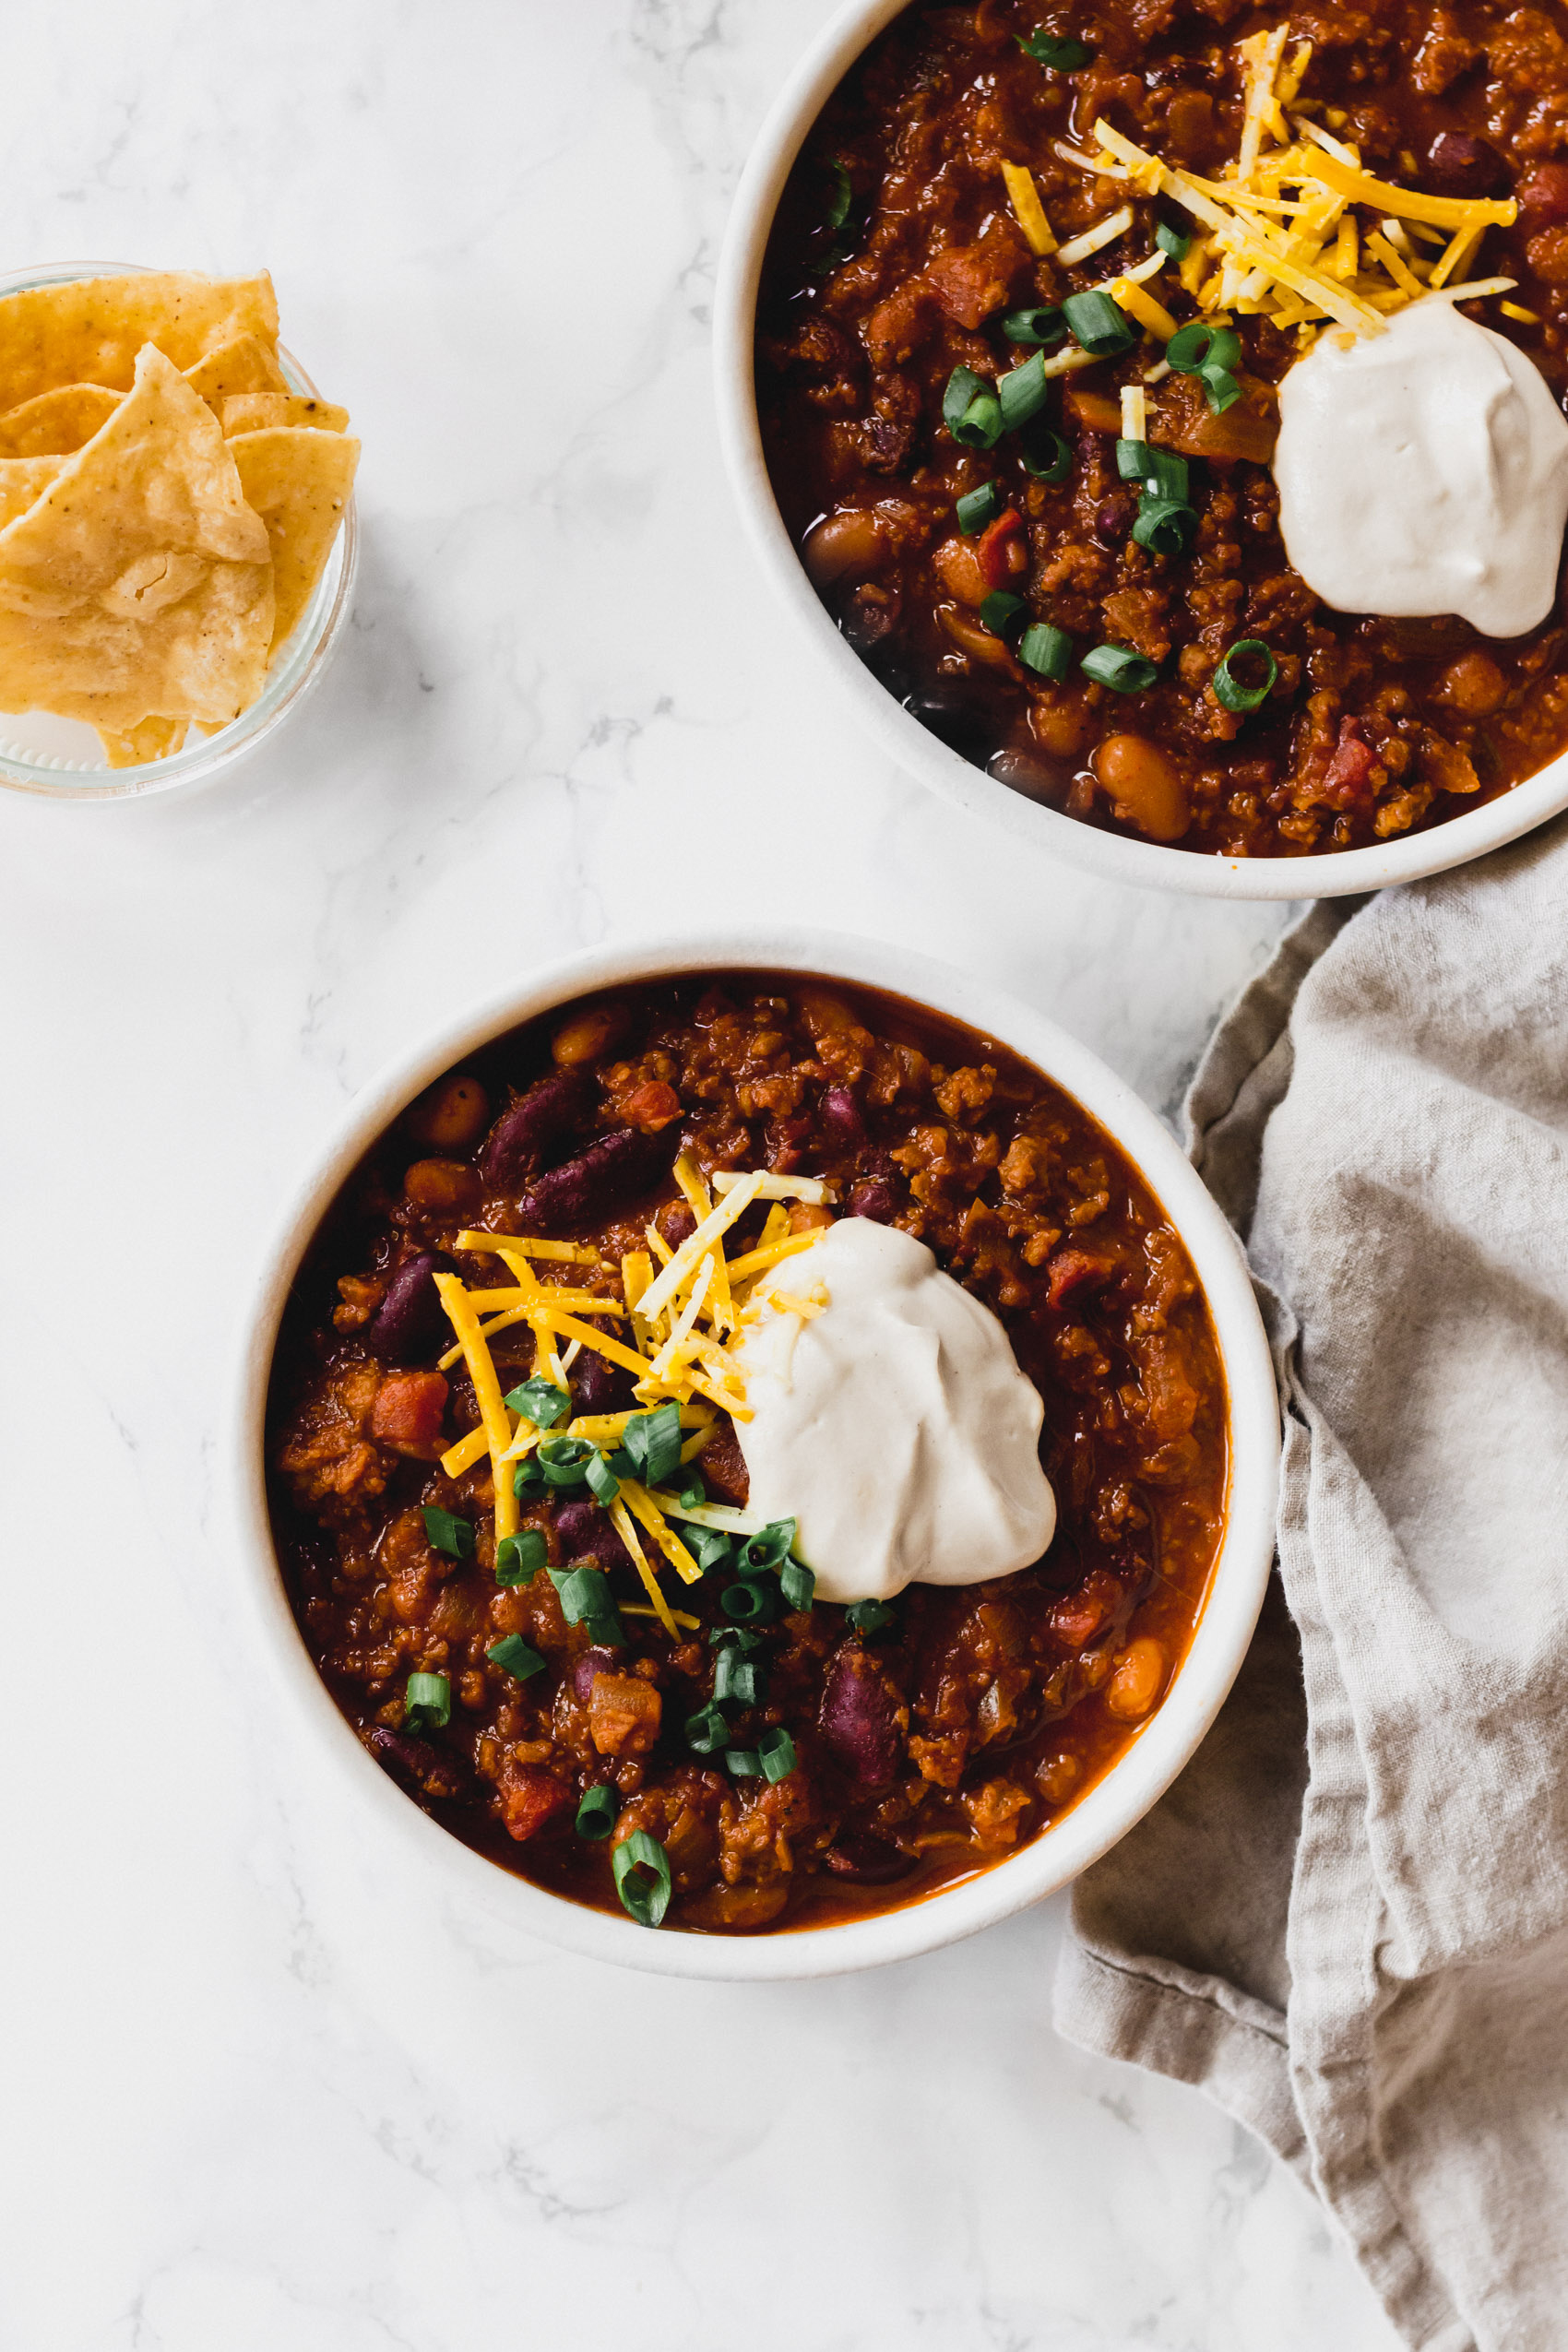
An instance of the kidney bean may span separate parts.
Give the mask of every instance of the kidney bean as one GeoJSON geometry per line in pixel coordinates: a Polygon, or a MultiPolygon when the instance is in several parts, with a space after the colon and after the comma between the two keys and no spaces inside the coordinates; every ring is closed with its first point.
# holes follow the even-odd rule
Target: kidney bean
{"type": "Polygon", "coordinates": [[[1105,546],[1118,546],[1126,539],[1134,517],[1134,500],[1131,493],[1116,493],[1102,502],[1096,511],[1093,526],[1096,538],[1105,546]]]}
{"type": "Polygon", "coordinates": [[[434,1254],[422,1252],[401,1265],[393,1276],[364,1336],[375,1355],[394,1362],[410,1362],[437,1351],[449,1333],[434,1278],[439,1263],[434,1254]]]}
{"type": "Polygon", "coordinates": [[[557,1506],[553,1524],[564,1553],[570,1562],[592,1555],[606,1568],[629,1562],[630,1556],[604,1509],[597,1503],[584,1498],[557,1506]]]}
{"type": "Polygon", "coordinates": [[[749,1471],[732,1422],[721,1419],[714,1434],[696,1459],[708,1487],[720,1502],[743,1509],[749,1501],[749,1471]]]}
{"type": "Polygon", "coordinates": [[[586,1705],[589,1699],[595,1676],[600,1673],[613,1673],[617,1670],[614,1652],[606,1647],[588,1647],[576,1660],[571,1669],[571,1685],[575,1696],[586,1705]]]}
{"type": "Polygon", "coordinates": [[[377,1725],[366,1734],[366,1744],[386,1771],[414,1793],[435,1800],[451,1800],[466,1793],[470,1778],[461,1759],[414,1735],[377,1725]]]}
{"type": "Polygon", "coordinates": [[[851,1187],[849,1198],[849,1208],[851,1216],[883,1223],[891,1223],[897,1214],[897,1202],[892,1181],[885,1175],[858,1180],[851,1187]]]}
{"type": "Polygon", "coordinates": [[[846,1646],[836,1655],[828,1669],[818,1720],[823,1741],[840,1766],[861,1786],[878,1787],[891,1780],[897,1766],[900,1744],[895,1701],[872,1657],[856,1646],[846,1646]]]}
{"type": "Polygon", "coordinates": [[[1518,184],[1515,192],[1520,208],[1520,224],[1526,233],[1568,223],[1568,162],[1546,162],[1536,167],[1518,184]]]}
{"type": "Polygon", "coordinates": [[[885,1841],[869,1835],[850,1835],[839,1838],[823,1856],[827,1869],[833,1875],[854,1883],[886,1884],[903,1876],[915,1867],[916,1858],[905,1854],[885,1841]]]}
{"type": "Polygon", "coordinates": [[[564,1138],[586,1113],[592,1100],[591,1080],[576,1066],[557,1069],[537,1082],[500,1117],[491,1131],[482,1158],[486,1182],[503,1190],[517,1190],[534,1174],[550,1146],[564,1138]]]}
{"type": "Polygon", "coordinates": [[[600,1135],[580,1154],[536,1179],[518,1205],[520,1214],[528,1220],[552,1227],[554,1222],[583,1223],[614,1214],[651,1184],[657,1169],[668,1163],[668,1150],[661,1151],[657,1139],[632,1129],[620,1129],[600,1135]]]}
{"type": "Polygon", "coordinates": [[[851,1090],[845,1086],[829,1086],[821,1099],[820,1111],[822,1122],[828,1129],[835,1144],[847,1151],[858,1149],[866,1141],[866,1131],[860,1105],[851,1090]]]}
{"type": "Polygon", "coordinates": [[[569,1376],[575,1411],[581,1415],[607,1413],[626,1408],[632,1402],[632,1375],[586,1347],[572,1366],[569,1376]]]}
{"type": "Polygon", "coordinates": [[[1482,138],[1453,132],[1443,132],[1434,139],[1428,154],[1428,178],[1436,193],[1465,198],[1479,198],[1501,195],[1507,190],[1510,177],[1508,164],[1497,148],[1482,138]]]}

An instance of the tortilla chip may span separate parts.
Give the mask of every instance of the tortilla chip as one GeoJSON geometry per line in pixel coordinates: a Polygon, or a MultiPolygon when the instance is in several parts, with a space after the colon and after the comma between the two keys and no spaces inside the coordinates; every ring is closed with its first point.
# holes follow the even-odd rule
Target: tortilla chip
{"type": "Polygon", "coordinates": [[[331,403],[291,393],[257,392],[224,398],[215,403],[226,436],[273,427],[310,428],[341,434],[348,430],[349,411],[331,403]]]}
{"type": "MultiPolygon", "coordinates": [[[[149,713],[193,716],[222,724],[248,706],[261,690],[275,612],[267,529],[245,503],[233,458],[211,411],[160,350],[148,344],[138,356],[133,391],[91,442],[72,457],[32,506],[0,531],[0,707],[16,714],[36,707],[87,720],[112,733],[134,731],[149,713]]],[[[336,436],[310,433],[296,437],[328,449],[342,446],[336,436]]]]}
{"type": "Polygon", "coordinates": [[[0,529],[29,510],[55,479],[67,460],[63,457],[0,457],[0,529]]]}
{"type": "Polygon", "coordinates": [[[189,725],[188,719],[148,717],[135,729],[119,733],[100,730],[108,766],[116,768],[146,764],[167,756],[180,747],[189,725]]]}
{"type": "Polygon", "coordinates": [[[287,390],[287,381],[270,345],[254,335],[246,334],[218,347],[184,372],[195,390],[211,404],[227,396],[253,392],[287,390]]]}
{"type": "Polygon", "coordinates": [[[312,428],[275,427],[237,434],[225,445],[232,455],[247,503],[265,522],[272,553],[276,599],[273,647],[285,642],[305,610],[325,566],[351,493],[360,448],[357,439],[312,428]]]}
{"type": "Polygon", "coordinates": [[[0,385],[12,406],[56,386],[83,383],[126,390],[135,379],[138,353],[146,343],[154,341],[177,370],[189,367],[217,347],[244,334],[275,344],[279,315],[270,279],[217,279],[188,273],[148,274],[75,280],[31,288],[0,298],[0,385]]]}
{"type": "Polygon", "coordinates": [[[67,385],[42,394],[0,415],[0,457],[24,458],[69,454],[85,445],[113,412],[123,396],[100,386],[86,383],[67,385]]]}

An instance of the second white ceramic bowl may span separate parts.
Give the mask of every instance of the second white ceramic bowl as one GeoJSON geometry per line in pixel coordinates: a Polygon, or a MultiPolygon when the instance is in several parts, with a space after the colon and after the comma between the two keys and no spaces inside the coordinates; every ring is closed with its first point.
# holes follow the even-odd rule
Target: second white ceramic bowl
{"type": "Polygon", "coordinates": [[[244,1339],[230,1445],[234,1540],[261,1645],[279,1676],[327,1790],[346,1792],[427,1882],[474,1897],[520,1928],[588,1956],[678,1977],[757,1980],[823,1976],[909,1957],[963,1938],[1059,1889],[1116,1842],[1158,1798],[1198,1747],[1229,1691],[1254,1629],[1272,1560],[1280,1431],[1273,1367],[1244,1260],[1231,1229],[1166,1129],[1132,1090],[1081,1044],[1023,1003],[923,957],[849,936],[761,932],[661,941],[585,956],[534,976],[426,1038],[353,1102],[306,1172],[264,1257],[244,1339]],[[845,1924],[744,1937],[648,1930],[535,1887],[472,1851],[426,1816],[371,1759],[320,1681],[294,1622],[271,1538],[266,1488],[264,1431],[269,1376],[283,1304],[319,1221],[362,1156],[424,1087],[497,1036],[583,993],[678,972],[750,968],[825,974],[900,994],[998,1039],[1042,1071],[1096,1118],[1139,1168],[1183,1240],[1209,1303],[1228,1389],[1230,1473],[1226,1534],[1194,1642],[1163,1702],[1109,1774],[1063,1817],[1012,1859],[906,1907],[845,1924]]]}
{"type": "Polygon", "coordinates": [[[748,535],[775,592],[796,619],[855,715],[892,758],[944,798],[1068,862],[1113,880],[1171,891],[1240,898],[1292,899],[1362,893],[1445,871],[1515,839],[1568,806],[1568,755],[1492,801],[1427,831],[1342,853],[1287,859],[1227,859],[1123,837],[1036,804],[960,757],[902,707],[857,657],[819,600],[783,524],[767,476],[756,411],[754,345],[758,282],[774,215],[794,160],[828,97],[870,42],[901,12],[906,0],[847,0],[802,59],[765,121],[737,192],[720,265],[715,306],[714,353],[719,424],[727,467],[748,535]]]}

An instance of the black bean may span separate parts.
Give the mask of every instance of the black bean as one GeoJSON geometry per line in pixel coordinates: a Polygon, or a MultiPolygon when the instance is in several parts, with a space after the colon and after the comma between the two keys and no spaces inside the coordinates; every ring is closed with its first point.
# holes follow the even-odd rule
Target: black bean
{"type": "Polygon", "coordinates": [[[915,1867],[917,1858],[902,1853],[895,1847],[873,1835],[851,1834],[840,1836],[823,1857],[828,1871],[852,1883],[886,1884],[905,1875],[915,1867]]]}
{"type": "Polygon", "coordinates": [[[518,1190],[537,1171],[551,1146],[566,1138],[589,1110],[594,1093],[591,1079],[579,1068],[556,1069],[536,1083],[497,1120],[491,1131],[481,1160],[486,1182],[502,1190],[518,1190]]]}
{"type": "Polygon", "coordinates": [[[589,1647],[577,1658],[572,1669],[572,1689],[577,1699],[586,1705],[589,1698],[595,1676],[601,1672],[615,1672],[616,1663],[613,1652],[604,1647],[589,1647]]]}
{"type": "Polygon", "coordinates": [[[884,1175],[856,1181],[848,1198],[850,1216],[890,1224],[896,1216],[898,1205],[892,1181],[884,1175]]]}
{"type": "Polygon", "coordinates": [[[1443,132],[1434,139],[1429,152],[1427,178],[1439,193],[1469,199],[1504,194],[1510,184],[1509,165],[1498,149],[1483,138],[1453,132],[1443,132]]]}
{"type": "Polygon", "coordinates": [[[593,1556],[605,1569],[629,1563],[630,1556],[603,1507],[587,1498],[556,1506],[554,1525],[564,1556],[574,1562],[593,1556]]]}
{"type": "Polygon", "coordinates": [[[866,1141],[866,1131],[860,1105],[850,1087],[836,1084],[825,1089],[820,1107],[820,1117],[835,1146],[847,1150],[857,1150],[866,1141]]]}
{"type": "Polygon", "coordinates": [[[410,1363],[435,1353],[451,1336],[434,1282],[438,1261],[431,1253],[422,1253],[403,1264],[393,1276],[381,1302],[365,1333],[366,1342],[376,1357],[395,1362],[410,1363]]]}

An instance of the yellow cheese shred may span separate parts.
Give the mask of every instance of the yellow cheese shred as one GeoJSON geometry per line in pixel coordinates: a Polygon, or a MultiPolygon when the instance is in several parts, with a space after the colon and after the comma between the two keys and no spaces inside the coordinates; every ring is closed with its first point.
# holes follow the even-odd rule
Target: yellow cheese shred
{"type": "Polygon", "coordinates": [[[632,1559],[659,1620],[672,1639],[678,1638],[675,1621],[647,1557],[622,1497],[618,1495],[608,1506],[612,1522],[632,1559]]]}
{"type": "Polygon", "coordinates": [[[494,1530],[497,1543],[516,1531],[518,1522],[517,1503],[511,1479],[505,1475],[502,1461],[512,1438],[512,1428],[493,1362],[469,1295],[457,1275],[438,1272],[434,1277],[438,1294],[455,1332],[472,1381],[493,1466],[494,1483],[494,1530]]]}
{"type": "Polygon", "coordinates": [[[1024,165],[1004,161],[1001,168],[1012,207],[1032,252],[1039,257],[1046,257],[1057,250],[1057,241],[1051,230],[1031,172],[1024,165]]]}

